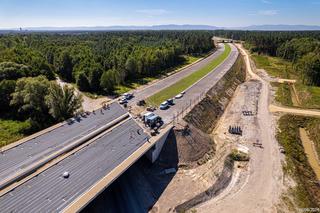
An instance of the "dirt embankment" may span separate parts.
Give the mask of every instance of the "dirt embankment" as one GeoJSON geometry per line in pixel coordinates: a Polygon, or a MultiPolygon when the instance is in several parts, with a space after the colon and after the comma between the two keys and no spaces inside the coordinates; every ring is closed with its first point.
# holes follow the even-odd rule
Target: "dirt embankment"
{"type": "Polygon", "coordinates": [[[239,57],[234,65],[226,75],[207,93],[205,98],[186,115],[184,119],[188,125],[188,129],[186,130],[182,128],[176,128],[174,133],[177,141],[179,160],[179,166],[193,167],[196,165],[200,165],[204,163],[209,159],[211,159],[214,153],[214,142],[210,135],[215,127],[232,97],[238,85],[244,82],[246,77],[245,66],[243,59],[239,57]]]}
{"type": "Polygon", "coordinates": [[[246,74],[245,73],[245,65],[243,60],[240,56],[234,65],[226,75],[209,91],[204,99],[195,107],[187,115],[184,119],[186,121],[202,131],[210,134],[213,130],[220,117],[223,113],[234,93],[238,85],[239,85],[245,81],[246,74]]]}

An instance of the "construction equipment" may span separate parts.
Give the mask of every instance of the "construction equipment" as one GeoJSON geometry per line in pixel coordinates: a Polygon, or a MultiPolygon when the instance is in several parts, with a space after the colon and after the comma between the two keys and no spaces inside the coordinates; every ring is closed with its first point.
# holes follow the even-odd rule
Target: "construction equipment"
{"type": "Polygon", "coordinates": [[[242,111],[242,114],[245,116],[253,116],[253,112],[251,111],[242,111]]]}
{"type": "Polygon", "coordinates": [[[148,117],[145,123],[148,126],[153,129],[156,128],[158,128],[162,126],[163,124],[162,118],[161,117],[157,115],[153,115],[153,116],[148,117]]]}
{"type": "Polygon", "coordinates": [[[229,126],[228,132],[231,134],[241,135],[242,137],[242,130],[240,126],[229,126]]]}

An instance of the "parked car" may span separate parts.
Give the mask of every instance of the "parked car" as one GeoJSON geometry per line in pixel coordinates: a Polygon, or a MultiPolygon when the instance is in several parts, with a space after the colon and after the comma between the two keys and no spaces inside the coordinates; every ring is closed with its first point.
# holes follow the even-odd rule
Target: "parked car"
{"type": "Polygon", "coordinates": [[[174,105],[174,100],[172,99],[168,99],[167,101],[169,105],[174,105]]]}
{"type": "Polygon", "coordinates": [[[127,99],[126,98],[122,98],[119,100],[119,104],[124,104],[128,103],[127,99]]]}
{"type": "Polygon", "coordinates": [[[162,110],[165,110],[169,108],[169,104],[166,100],[165,102],[161,103],[159,108],[162,110]]]}
{"type": "Polygon", "coordinates": [[[179,99],[183,97],[183,94],[181,93],[177,95],[176,94],[175,99],[179,99]]]}
{"type": "Polygon", "coordinates": [[[129,99],[133,98],[133,93],[124,93],[123,95],[127,100],[131,100],[129,99]]]}

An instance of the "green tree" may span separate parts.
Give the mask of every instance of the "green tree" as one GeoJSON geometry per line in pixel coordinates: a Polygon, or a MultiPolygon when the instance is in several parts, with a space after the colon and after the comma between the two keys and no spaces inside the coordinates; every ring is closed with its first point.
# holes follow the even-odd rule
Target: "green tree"
{"type": "Polygon", "coordinates": [[[85,73],[84,74],[83,72],[79,74],[77,81],[77,85],[80,91],[89,91],[90,87],[88,79],[85,73]]]}
{"type": "Polygon", "coordinates": [[[68,87],[66,84],[63,88],[54,82],[50,83],[49,91],[48,95],[46,97],[46,103],[49,109],[49,112],[56,121],[62,121],[74,116],[75,112],[76,112],[81,108],[82,104],[82,96],[80,95],[76,95],[73,87],[68,87]]]}
{"type": "Polygon", "coordinates": [[[15,91],[12,95],[12,99],[10,103],[12,106],[16,106],[20,115],[26,118],[30,118],[33,128],[38,129],[49,125],[52,121],[48,113],[48,108],[46,104],[45,99],[46,95],[48,94],[49,82],[44,76],[40,76],[33,78],[30,77],[26,78],[22,78],[17,81],[15,91]]]}
{"type": "Polygon", "coordinates": [[[133,57],[129,57],[126,62],[125,64],[125,68],[128,74],[129,78],[134,79],[136,76],[136,72],[137,66],[135,61],[133,57]]]}
{"type": "Polygon", "coordinates": [[[305,55],[297,62],[297,66],[300,73],[302,77],[303,82],[309,85],[320,86],[320,55],[317,53],[313,52],[305,55]]]}
{"type": "Polygon", "coordinates": [[[89,77],[89,82],[91,90],[92,91],[96,92],[99,91],[100,87],[100,79],[102,75],[102,69],[100,65],[96,65],[90,70],[89,77]]]}
{"type": "Polygon", "coordinates": [[[0,111],[2,115],[6,110],[9,110],[11,98],[11,94],[15,91],[15,87],[16,83],[14,80],[2,80],[4,81],[0,81],[0,111]]]}
{"type": "Polygon", "coordinates": [[[30,72],[30,68],[27,66],[20,64],[19,64],[12,62],[3,62],[1,63],[0,64],[0,81],[3,80],[15,80],[22,77],[28,76],[30,72]]]}
{"type": "Polygon", "coordinates": [[[112,93],[114,89],[115,83],[114,72],[116,71],[112,70],[107,70],[109,71],[105,71],[102,75],[100,81],[100,85],[103,90],[107,93],[112,93]]]}
{"type": "Polygon", "coordinates": [[[74,66],[72,61],[72,57],[70,55],[67,51],[64,51],[62,54],[60,61],[59,72],[60,75],[63,80],[70,82],[72,81],[73,73],[73,66],[74,66]]]}

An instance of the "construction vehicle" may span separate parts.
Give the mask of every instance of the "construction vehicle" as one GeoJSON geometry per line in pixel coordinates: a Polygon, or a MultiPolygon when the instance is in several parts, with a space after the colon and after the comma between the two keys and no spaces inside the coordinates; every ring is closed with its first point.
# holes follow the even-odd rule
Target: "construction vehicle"
{"type": "Polygon", "coordinates": [[[163,125],[163,122],[161,117],[157,115],[153,115],[153,116],[147,118],[146,123],[146,125],[153,129],[156,128],[157,128],[157,129],[163,125]]]}
{"type": "Polygon", "coordinates": [[[146,113],[142,116],[142,119],[145,124],[147,120],[150,116],[151,117],[155,115],[156,114],[152,112],[148,112],[146,113]]]}
{"type": "Polygon", "coordinates": [[[158,128],[162,126],[163,124],[162,118],[154,113],[150,112],[148,112],[143,115],[143,122],[144,122],[146,126],[148,126],[153,129],[156,128],[158,128]]]}

